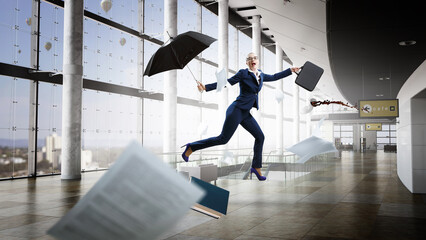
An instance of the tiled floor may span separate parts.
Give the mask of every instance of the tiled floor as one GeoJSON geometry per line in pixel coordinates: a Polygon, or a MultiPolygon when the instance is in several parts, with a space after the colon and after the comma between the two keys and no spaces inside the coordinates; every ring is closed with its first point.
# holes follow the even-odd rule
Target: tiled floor
{"type": "MultiPolygon", "coordinates": [[[[206,240],[223,239],[253,240],[294,239],[317,240],[348,239],[426,239],[426,194],[411,194],[398,179],[396,172],[396,153],[363,153],[343,152],[341,159],[336,159],[336,163],[325,169],[303,176],[291,181],[273,181],[259,182],[255,180],[218,180],[217,185],[230,191],[230,198],[227,215],[218,220],[207,217],[197,212],[191,211],[171,229],[164,233],[161,239],[177,239],[206,240]]],[[[61,181],[58,176],[0,182],[0,239],[52,239],[44,233],[79,200],[103,174],[103,172],[83,173],[81,181],[61,181]]]]}

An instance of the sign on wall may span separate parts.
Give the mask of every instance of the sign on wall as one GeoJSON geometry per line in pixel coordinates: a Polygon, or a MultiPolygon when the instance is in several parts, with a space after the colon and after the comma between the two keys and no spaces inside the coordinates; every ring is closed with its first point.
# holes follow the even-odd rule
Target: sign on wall
{"type": "Polygon", "coordinates": [[[366,123],[365,126],[365,130],[368,131],[381,131],[382,129],[382,123],[366,123]]]}
{"type": "Polygon", "coordinates": [[[399,115],[398,103],[398,99],[393,99],[391,100],[360,100],[359,103],[360,109],[359,113],[361,118],[378,117],[398,117],[399,115]]]}

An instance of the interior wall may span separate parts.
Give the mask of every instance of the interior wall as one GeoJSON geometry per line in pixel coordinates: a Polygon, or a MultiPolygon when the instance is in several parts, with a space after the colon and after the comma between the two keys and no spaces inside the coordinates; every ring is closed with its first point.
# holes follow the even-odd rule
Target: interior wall
{"type": "MultiPolygon", "coordinates": [[[[426,110],[426,96],[421,98],[415,98],[411,99],[411,106],[412,124],[411,128],[412,138],[412,157],[413,179],[414,183],[413,188],[413,192],[422,193],[426,193],[426,110]]],[[[426,95],[426,89],[420,94],[422,95],[426,95]]]]}
{"type": "Polygon", "coordinates": [[[426,90],[426,61],[424,61],[409,78],[404,84],[400,90],[397,97],[399,100],[399,117],[397,121],[397,173],[400,179],[407,189],[414,193],[426,193],[426,174],[425,159],[426,155],[422,147],[424,149],[426,125],[426,114],[424,111],[426,105],[420,93],[426,90]]]}

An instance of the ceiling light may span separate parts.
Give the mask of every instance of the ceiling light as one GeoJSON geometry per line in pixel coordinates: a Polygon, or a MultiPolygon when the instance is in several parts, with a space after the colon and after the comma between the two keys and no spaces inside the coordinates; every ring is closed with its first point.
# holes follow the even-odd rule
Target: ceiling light
{"type": "Polygon", "coordinates": [[[401,46],[408,46],[416,44],[416,41],[412,40],[408,40],[410,41],[400,41],[398,44],[401,46]]]}
{"type": "Polygon", "coordinates": [[[380,77],[379,80],[382,81],[383,79],[383,77],[380,77]]]}
{"type": "Polygon", "coordinates": [[[376,94],[376,97],[383,97],[385,95],[381,94],[376,94]]]}
{"type": "Polygon", "coordinates": [[[390,77],[387,77],[384,79],[389,80],[390,80],[390,77]]]}

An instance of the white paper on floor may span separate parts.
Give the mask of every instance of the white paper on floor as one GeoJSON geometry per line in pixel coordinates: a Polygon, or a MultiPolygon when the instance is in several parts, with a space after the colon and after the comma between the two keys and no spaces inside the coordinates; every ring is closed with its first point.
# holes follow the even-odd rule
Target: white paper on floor
{"type": "Polygon", "coordinates": [[[47,232],[58,239],[109,239],[113,240],[120,239],[154,239],[177,223],[180,218],[184,217],[188,210],[204,195],[204,191],[190,183],[156,156],[142,147],[138,142],[132,142],[124,151],[118,159],[112,166],[80,201],[47,232]]]}
{"type": "Polygon", "coordinates": [[[319,154],[330,152],[336,152],[337,150],[334,145],[334,144],[325,140],[315,136],[312,136],[288,148],[287,149],[287,150],[296,154],[300,157],[297,163],[304,163],[310,159],[310,158],[319,154]]]}
{"type": "Polygon", "coordinates": [[[227,83],[227,77],[226,72],[224,68],[223,67],[220,71],[216,71],[215,76],[216,74],[217,84],[216,91],[219,92],[224,88],[227,83]]]}

